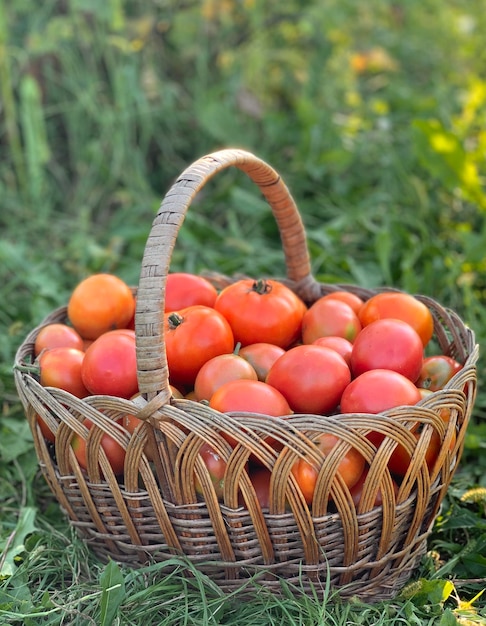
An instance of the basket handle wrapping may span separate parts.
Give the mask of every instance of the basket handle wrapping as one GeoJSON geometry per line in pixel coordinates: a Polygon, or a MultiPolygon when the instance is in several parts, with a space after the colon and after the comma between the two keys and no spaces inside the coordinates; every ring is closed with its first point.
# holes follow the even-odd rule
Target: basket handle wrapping
{"type": "Polygon", "coordinates": [[[191,202],[204,185],[217,173],[232,166],[242,170],[257,185],[270,206],[280,231],[288,278],[297,292],[311,291],[315,281],[312,275],[305,231],[298,209],[287,187],[277,172],[269,165],[249,152],[238,149],[225,149],[204,156],[196,161],[183,172],[168,191],[154,220],[145,246],[137,295],[135,326],[137,346],[137,363],[139,387],[141,393],[149,402],[138,416],[144,419],[170,400],[169,377],[163,333],[165,287],[172,254],[177,236],[191,202]]]}

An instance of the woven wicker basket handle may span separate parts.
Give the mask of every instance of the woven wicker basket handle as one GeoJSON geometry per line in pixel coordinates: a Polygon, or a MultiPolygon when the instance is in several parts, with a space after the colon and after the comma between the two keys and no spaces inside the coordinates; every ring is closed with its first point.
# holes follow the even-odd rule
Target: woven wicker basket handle
{"type": "Polygon", "coordinates": [[[167,362],[164,343],[163,320],[165,286],[171,258],[177,236],[191,202],[205,183],[217,173],[231,166],[241,169],[259,188],[271,207],[280,231],[287,271],[287,278],[303,288],[313,281],[304,226],[296,205],[287,188],[277,172],[263,161],[248,152],[236,149],[227,149],[204,156],[188,167],[168,191],[155,218],[145,247],[138,290],[136,320],[138,378],[140,391],[148,400],[157,399],[151,402],[150,409],[155,409],[167,402],[170,397],[167,362]]]}

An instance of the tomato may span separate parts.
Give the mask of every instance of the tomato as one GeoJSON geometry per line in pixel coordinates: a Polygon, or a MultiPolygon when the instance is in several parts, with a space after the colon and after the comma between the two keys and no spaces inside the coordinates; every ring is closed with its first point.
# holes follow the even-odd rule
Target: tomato
{"type": "Polygon", "coordinates": [[[421,394],[415,385],[406,377],[392,370],[382,369],[373,369],[365,372],[357,377],[347,386],[342,395],[340,408],[342,413],[364,413],[377,414],[397,406],[406,405],[415,405],[421,398],[421,394]]]}
{"type": "Polygon", "coordinates": [[[343,357],[349,367],[351,363],[351,353],[353,348],[353,344],[348,340],[343,337],[333,336],[326,336],[324,337],[320,337],[313,341],[311,345],[317,345],[322,347],[326,347],[334,350],[343,357]]]}
{"type": "MultiPolygon", "coordinates": [[[[206,443],[204,443],[199,450],[199,454],[204,462],[208,471],[218,499],[222,499],[224,486],[224,481],[227,464],[218,452],[213,447],[206,443]]],[[[195,484],[196,492],[203,496],[203,490],[200,482],[196,477],[195,484]]]]}
{"type": "Polygon", "coordinates": [[[43,350],[51,349],[57,347],[68,347],[77,349],[83,351],[84,347],[83,339],[73,327],[63,323],[51,323],[41,328],[38,333],[35,339],[34,349],[34,353],[37,357],[43,350]]]}
{"type": "Polygon", "coordinates": [[[256,372],[259,380],[265,382],[270,368],[277,359],[284,354],[285,350],[282,348],[273,344],[261,342],[260,343],[250,344],[241,348],[238,353],[239,355],[250,363],[256,372]]]}
{"type": "Polygon", "coordinates": [[[243,379],[257,380],[258,376],[251,364],[239,355],[234,353],[217,355],[203,364],[197,374],[194,385],[195,396],[199,400],[209,400],[217,389],[223,384],[232,380],[243,379]]]}
{"type": "Polygon", "coordinates": [[[283,416],[291,414],[292,412],[286,399],[278,390],[263,382],[256,380],[241,379],[228,382],[219,387],[210,399],[209,406],[216,410],[224,413],[242,411],[263,414],[273,416],[283,416]]]}
{"type": "Polygon", "coordinates": [[[338,300],[344,302],[350,306],[357,315],[364,302],[360,297],[356,295],[351,292],[343,290],[333,292],[329,293],[321,297],[321,299],[333,299],[338,300]]]}
{"type": "Polygon", "coordinates": [[[415,382],[419,376],[423,361],[423,344],[416,331],[408,324],[400,320],[388,318],[375,321],[371,323],[360,332],[353,345],[351,356],[351,371],[355,377],[366,371],[374,369],[389,369],[397,372],[415,382]]]}
{"type": "Polygon", "coordinates": [[[47,441],[51,443],[55,443],[55,436],[42,417],[38,414],[37,413],[36,417],[39,427],[43,436],[47,441]]]}
{"type": "Polygon", "coordinates": [[[350,370],[345,361],[338,353],[333,350],[315,345],[301,345],[290,349],[276,361],[269,371],[267,378],[267,383],[278,390],[284,395],[293,411],[299,413],[306,413],[323,414],[333,411],[339,403],[344,390],[351,380],[350,370]]]}
{"type": "Polygon", "coordinates": [[[201,305],[213,307],[218,294],[217,289],[206,279],[200,276],[189,273],[180,272],[168,273],[166,281],[165,292],[165,312],[177,311],[184,308],[195,305],[201,305]]]}
{"type": "Polygon", "coordinates": [[[135,302],[133,294],[130,288],[123,280],[112,274],[94,274],[81,281],[72,292],[68,304],[67,311],[68,317],[73,326],[84,339],[95,339],[106,332],[118,328],[125,328],[130,322],[134,314],[135,302]]]}
{"type": "Polygon", "coordinates": [[[85,385],[91,394],[111,395],[123,398],[130,398],[138,392],[137,365],[135,340],[128,334],[116,331],[105,333],[93,342],[86,352],[82,369],[82,378],[85,385]]]}
{"type": "Polygon", "coordinates": [[[42,353],[39,358],[40,378],[40,382],[42,386],[59,388],[64,390],[79,398],[84,398],[90,394],[82,378],[82,368],[86,354],[82,351],[74,348],[62,347],[57,348],[53,348],[42,353]]]}
{"type": "MultiPolygon", "coordinates": [[[[391,473],[400,478],[404,477],[410,465],[411,455],[402,444],[398,444],[392,453],[388,462],[388,467],[391,473]]],[[[431,436],[425,455],[425,460],[429,471],[432,471],[441,449],[441,440],[438,432],[434,430],[431,436]]],[[[448,449],[452,451],[456,442],[456,435],[454,432],[448,449]]],[[[381,443],[383,437],[375,437],[373,441],[373,435],[370,440],[377,446],[381,443]]],[[[412,434],[418,441],[420,434],[417,430],[412,434]]]]}
{"type": "Polygon", "coordinates": [[[416,382],[417,387],[427,389],[431,391],[435,391],[443,388],[446,383],[464,366],[452,358],[444,355],[434,355],[425,358],[418,378],[416,382]]]}
{"type": "MultiPolygon", "coordinates": [[[[358,508],[362,497],[364,484],[369,472],[369,467],[366,466],[357,482],[350,490],[351,496],[356,507],[358,508]]],[[[377,507],[382,506],[383,502],[382,492],[379,488],[376,493],[375,499],[373,503],[373,507],[377,507]]],[[[397,483],[392,480],[395,499],[398,494],[399,489],[397,483]]]]}
{"type": "MultiPolygon", "coordinates": [[[[109,463],[115,475],[119,476],[123,474],[126,451],[114,438],[107,433],[103,433],[101,440],[101,445],[107,457],[109,463]]],[[[87,470],[87,441],[75,433],[70,443],[79,464],[82,469],[87,470]]],[[[89,429],[93,426],[89,419],[83,423],[89,429]]]]}
{"type": "Polygon", "coordinates": [[[422,302],[412,295],[401,292],[382,292],[373,296],[363,304],[358,315],[362,325],[365,326],[378,319],[389,318],[399,319],[411,325],[419,335],[425,348],[433,335],[434,325],[433,317],[427,306],[422,302]]]}
{"type": "Polygon", "coordinates": [[[292,344],[300,335],[302,320],[306,307],[302,300],[289,288],[281,282],[274,280],[264,280],[242,279],[224,288],[219,294],[214,306],[229,322],[233,331],[236,342],[240,342],[244,346],[256,343],[272,343],[285,349],[292,344]]]}
{"type": "Polygon", "coordinates": [[[302,325],[302,339],[304,344],[312,344],[317,338],[325,336],[339,336],[353,342],[361,329],[361,324],[357,315],[348,304],[337,299],[323,297],[319,299],[308,309],[303,318],[302,325]]]}
{"type": "MultiPolygon", "coordinates": [[[[364,458],[359,451],[351,447],[339,462],[337,471],[348,488],[352,488],[358,481],[365,467],[365,462],[364,458]]],[[[292,468],[292,472],[301,490],[307,504],[312,504],[316,484],[318,476],[318,470],[312,465],[304,459],[298,459],[292,468]]],[[[316,443],[324,458],[329,455],[336,445],[342,441],[333,434],[323,433],[317,437],[316,443]]]]}
{"type": "MultiPolygon", "coordinates": [[[[270,506],[270,488],[271,472],[266,468],[259,467],[250,469],[249,474],[250,480],[255,491],[256,497],[259,504],[262,509],[268,509],[270,506]]],[[[247,507],[242,493],[240,491],[239,498],[239,506],[247,507]]]]}
{"type": "Polygon", "coordinates": [[[193,386],[198,372],[204,363],[216,356],[234,352],[234,340],[231,328],[224,316],[213,308],[200,305],[195,305],[178,311],[165,314],[164,323],[165,345],[171,383],[177,386],[193,386]]]}

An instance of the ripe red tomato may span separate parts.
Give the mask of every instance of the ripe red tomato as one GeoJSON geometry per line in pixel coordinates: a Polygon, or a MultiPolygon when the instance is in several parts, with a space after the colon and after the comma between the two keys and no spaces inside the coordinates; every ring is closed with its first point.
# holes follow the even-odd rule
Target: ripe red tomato
{"type": "Polygon", "coordinates": [[[291,414],[292,411],[286,399],[278,390],[263,382],[256,380],[241,379],[228,382],[219,387],[210,399],[209,406],[216,410],[224,413],[241,411],[254,413],[258,413],[271,416],[283,416],[291,414]]]}
{"type": "Polygon", "coordinates": [[[452,358],[444,355],[434,355],[425,358],[418,378],[416,382],[417,387],[427,389],[431,391],[436,391],[443,388],[446,383],[464,366],[452,358]]]}
{"type": "Polygon", "coordinates": [[[198,372],[204,363],[216,356],[234,352],[234,340],[231,328],[224,316],[213,308],[200,305],[195,305],[178,311],[165,314],[164,321],[165,345],[171,383],[177,387],[193,386],[198,372]]]}
{"type": "Polygon", "coordinates": [[[401,292],[383,292],[373,296],[363,304],[359,312],[359,318],[363,327],[379,319],[388,318],[399,319],[406,322],[412,326],[420,336],[424,347],[428,344],[432,336],[434,328],[433,316],[427,306],[422,302],[412,295],[401,292]]]}
{"type": "Polygon", "coordinates": [[[197,400],[205,400],[209,401],[212,396],[221,385],[232,380],[243,379],[258,380],[257,374],[251,364],[246,360],[240,356],[234,353],[217,355],[203,364],[197,374],[194,385],[194,389],[197,400]]]}
{"type": "MultiPolygon", "coordinates": [[[[388,467],[391,473],[400,478],[404,477],[410,465],[411,459],[411,455],[402,444],[398,444],[392,453],[388,462],[388,467]]],[[[429,471],[432,471],[441,449],[441,440],[438,431],[433,430],[425,455],[425,460],[429,471]]],[[[378,447],[384,438],[381,434],[376,433],[370,433],[367,437],[378,447]]],[[[452,451],[456,442],[456,435],[454,432],[448,449],[452,451]]],[[[420,436],[420,432],[416,429],[413,433],[414,437],[418,440],[420,436]]]]}
{"type": "Polygon", "coordinates": [[[39,427],[43,436],[47,441],[51,443],[55,443],[55,436],[54,434],[48,426],[44,419],[38,414],[37,413],[36,417],[39,427]]]}
{"type": "MultiPolygon", "coordinates": [[[[337,471],[348,488],[352,488],[358,481],[365,467],[365,461],[360,452],[351,447],[339,463],[337,471]]],[[[318,470],[311,464],[303,459],[299,459],[292,468],[292,472],[308,505],[312,503],[318,475],[318,470]]],[[[341,440],[334,435],[325,433],[319,436],[316,442],[324,458],[331,453],[334,448],[341,440]]]]}
{"type": "Polygon", "coordinates": [[[83,339],[73,327],[63,323],[51,323],[40,329],[35,339],[34,349],[34,353],[37,357],[43,350],[51,349],[57,347],[68,347],[77,349],[83,351],[84,347],[83,339]]]}
{"type": "Polygon", "coordinates": [[[311,344],[320,337],[327,336],[339,336],[353,342],[361,329],[361,324],[357,315],[351,307],[346,303],[335,298],[330,298],[324,297],[319,299],[308,309],[303,318],[302,325],[302,339],[304,344],[311,344]]]}
{"type": "Polygon", "coordinates": [[[178,311],[184,308],[195,305],[201,305],[213,307],[218,294],[217,289],[204,277],[189,273],[180,272],[168,273],[166,281],[165,294],[165,312],[178,311]]]}
{"type": "MultiPolygon", "coordinates": [[[[107,457],[109,463],[115,475],[119,476],[123,474],[126,451],[114,438],[107,433],[103,433],[101,440],[101,445],[107,457]]],[[[87,470],[87,442],[81,437],[74,433],[71,443],[74,453],[79,464],[82,469],[87,470]]],[[[89,429],[93,426],[89,419],[83,423],[89,429]]]]}
{"type": "Polygon", "coordinates": [[[351,363],[351,355],[353,347],[353,344],[348,340],[343,337],[333,336],[327,336],[323,337],[319,337],[314,342],[313,340],[312,345],[317,345],[322,347],[326,347],[334,350],[343,357],[349,367],[350,367],[351,363]]]}
{"type": "Polygon", "coordinates": [[[124,398],[132,398],[138,391],[137,366],[135,340],[128,334],[117,331],[110,331],[102,335],[92,343],[86,351],[82,369],[82,378],[85,385],[92,395],[110,395],[124,398]]]}
{"type": "Polygon", "coordinates": [[[239,355],[250,363],[256,372],[259,380],[265,382],[270,368],[277,359],[285,353],[284,349],[273,344],[259,342],[261,343],[250,344],[241,348],[238,353],[239,355]]]}
{"type": "Polygon", "coordinates": [[[338,405],[344,390],[351,380],[350,370],[345,361],[338,353],[333,350],[315,345],[301,345],[290,349],[276,361],[269,371],[267,378],[267,383],[278,390],[284,395],[293,411],[297,413],[304,413],[325,414],[334,410],[338,405]]]}
{"type": "MultiPolygon", "coordinates": [[[[262,509],[268,509],[270,506],[270,487],[271,473],[267,468],[261,467],[250,468],[249,476],[258,501],[262,509]]],[[[239,493],[239,505],[245,507],[246,505],[245,501],[241,492],[239,493]]]]}
{"type": "MultiPolygon", "coordinates": [[[[222,457],[213,447],[206,443],[203,443],[199,451],[199,454],[204,462],[209,473],[211,481],[214,487],[217,498],[222,500],[224,485],[224,481],[227,464],[222,457]]],[[[195,487],[198,494],[203,495],[203,490],[200,482],[196,477],[195,482],[195,487]]]]}
{"type": "Polygon", "coordinates": [[[86,387],[82,378],[82,368],[85,356],[84,352],[75,348],[59,347],[53,348],[42,353],[39,358],[40,378],[40,382],[42,386],[59,388],[64,390],[79,398],[83,398],[91,394],[86,387]]]}
{"type": "Polygon", "coordinates": [[[353,380],[344,391],[341,398],[341,413],[364,413],[377,414],[397,406],[406,405],[415,405],[421,398],[421,394],[415,385],[406,377],[392,370],[382,369],[373,369],[365,372],[353,380]]]}
{"type": "Polygon", "coordinates": [[[281,282],[274,280],[264,280],[242,279],[224,288],[219,294],[214,306],[229,322],[233,331],[236,342],[240,342],[244,346],[261,342],[274,344],[285,349],[299,338],[302,320],[306,307],[302,300],[289,288],[281,282]]]}
{"type": "Polygon", "coordinates": [[[360,297],[348,291],[343,290],[339,290],[322,296],[322,299],[335,299],[344,302],[350,306],[357,315],[364,302],[360,297]]]}
{"type": "MultiPolygon", "coordinates": [[[[357,509],[358,508],[362,497],[364,484],[369,472],[369,467],[366,466],[360,477],[357,482],[350,490],[351,496],[357,509]]],[[[373,507],[377,507],[382,506],[383,502],[382,492],[379,488],[376,493],[375,499],[373,503],[373,507]]],[[[398,494],[399,489],[397,483],[392,480],[395,499],[398,494]]]]}
{"type": "Polygon", "coordinates": [[[68,317],[74,327],[84,339],[95,339],[105,332],[119,328],[125,328],[130,322],[134,314],[135,302],[133,294],[130,288],[123,280],[111,274],[94,274],[81,281],[74,289],[69,300],[67,309],[68,317]]]}
{"type": "Polygon", "coordinates": [[[360,332],[354,343],[351,358],[351,366],[352,374],[356,377],[366,371],[374,369],[389,369],[397,372],[415,382],[419,376],[423,361],[423,344],[416,331],[408,324],[400,320],[388,318],[372,322],[360,332]]]}

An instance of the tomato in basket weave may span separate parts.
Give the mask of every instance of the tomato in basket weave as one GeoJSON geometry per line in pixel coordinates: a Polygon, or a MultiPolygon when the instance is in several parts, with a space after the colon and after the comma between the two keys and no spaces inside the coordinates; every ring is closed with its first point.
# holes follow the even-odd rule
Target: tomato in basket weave
{"type": "Polygon", "coordinates": [[[85,353],[79,349],[64,347],[58,347],[42,352],[39,358],[40,378],[41,385],[48,387],[55,387],[66,391],[79,398],[83,398],[89,395],[89,391],[86,386],[82,378],[82,369],[85,357],[85,353]]]}
{"type": "Polygon", "coordinates": [[[425,358],[418,378],[415,383],[419,388],[423,388],[432,391],[436,391],[443,388],[446,383],[464,366],[451,357],[443,355],[434,355],[425,358]]]}
{"type": "Polygon", "coordinates": [[[84,347],[83,339],[73,327],[63,323],[51,323],[40,329],[35,339],[34,352],[36,357],[44,350],[60,347],[65,347],[74,348],[83,351],[84,347]]]}
{"type": "MultiPolygon", "coordinates": [[[[365,467],[365,460],[361,453],[351,446],[339,462],[337,471],[348,488],[352,488],[359,480],[365,467]]],[[[297,460],[292,469],[292,473],[302,493],[307,504],[312,504],[313,498],[318,476],[318,470],[314,465],[302,458],[297,460]]],[[[342,441],[336,436],[329,433],[324,433],[318,436],[316,443],[324,458],[330,454],[333,450],[342,441]]]]}

